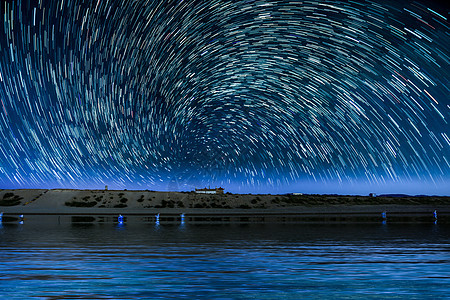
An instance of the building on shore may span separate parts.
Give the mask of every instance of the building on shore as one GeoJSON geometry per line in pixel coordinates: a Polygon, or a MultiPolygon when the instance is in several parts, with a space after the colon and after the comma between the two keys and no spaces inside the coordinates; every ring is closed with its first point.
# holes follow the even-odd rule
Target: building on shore
{"type": "Polygon", "coordinates": [[[224,189],[220,187],[219,188],[215,188],[211,189],[212,188],[206,188],[206,187],[202,189],[195,189],[195,193],[204,194],[224,194],[224,189]]]}

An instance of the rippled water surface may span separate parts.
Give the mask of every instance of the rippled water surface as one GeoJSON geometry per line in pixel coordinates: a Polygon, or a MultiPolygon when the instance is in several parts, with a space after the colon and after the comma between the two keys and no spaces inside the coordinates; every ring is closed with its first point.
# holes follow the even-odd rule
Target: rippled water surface
{"type": "Polygon", "coordinates": [[[122,226],[111,223],[100,224],[48,223],[36,221],[22,224],[3,224],[0,228],[0,293],[3,299],[145,299],[172,298],[199,299],[368,299],[372,298],[407,299],[448,299],[450,294],[450,227],[437,224],[408,225],[372,224],[260,224],[182,225],[126,224],[122,226]]]}

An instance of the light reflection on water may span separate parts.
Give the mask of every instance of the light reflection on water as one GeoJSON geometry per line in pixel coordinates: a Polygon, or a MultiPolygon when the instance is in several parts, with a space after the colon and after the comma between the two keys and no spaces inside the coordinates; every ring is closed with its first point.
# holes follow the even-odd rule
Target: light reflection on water
{"type": "Polygon", "coordinates": [[[450,290],[450,243],[449,226],[429,224],[416,225],[348,224],[307,224],[263,224],[195,225],[113,224],[27,223],[20,225],[3,224],[0,228],[0,292],[4,299],[156,299],[160,298],[211,299],[321,299],[325,298],[342,299],[393,298],[423,299],[448,297],[450,290]]]}

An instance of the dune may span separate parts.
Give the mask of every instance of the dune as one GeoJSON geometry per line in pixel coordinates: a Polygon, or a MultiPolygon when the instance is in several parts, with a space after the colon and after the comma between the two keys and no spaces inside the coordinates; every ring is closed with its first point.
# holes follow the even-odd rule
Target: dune
{"type": "Polygon", "coordinates": [[[408,217],[422,217],[431,218],[435,210],[439,211],[440,221],[450,220],[450,197],[444,196],[393,196],[385,195],[381,197],[329,195],[304,195],[234,194],[228,193],[220,195],[198,194],[191,192],[164,192],[144,190],[88,190],[66,189],[17,189],[13,190],[5,189],[0,191],[0,211],[7,215],[33,214],[64,215],[114,215],[118,214],[133,215],[153,215],[158,213],[174,215],[178,214],[219,216],[230,215],[266,215],[317,217],[340,218],[369,216],[378,218],[383,211],[389,211],[389,216],[408,217]]]}

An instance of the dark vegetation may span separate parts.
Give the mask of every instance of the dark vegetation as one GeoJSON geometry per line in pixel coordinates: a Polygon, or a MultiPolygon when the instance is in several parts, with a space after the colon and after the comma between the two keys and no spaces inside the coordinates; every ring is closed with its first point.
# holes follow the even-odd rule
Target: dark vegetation
{"type": "Polygon", "coordinates": [[[228,209],[232,208],[231,206],[227,204],[227,202],[222,199],[218,197],[215,197],[211,198],[200,198],[202,201],[198,203],[192,204],[192,203],[188,206],[191,208],[213,208],[224,209],[224,208],[228,209]]]}
{"type": "Polygon", "coordinates": [[[162,200],[161,203],[161,205],[156,205],[155,208],[173,208],[177,207],[179,208],[183,208],[185,207],[183,202],[182,201],[178,201],[176,202],[173,200],[162,200]]]}
{"type": "Polygon", "coordinates": [[[98,203],[94,201],[70,201],[69,203],[69,201],[65,203],[66,206],[75,207],[92,207],[96,205],[98,203]]]}
{"type": "Polygon", "coordinates": [[[70,201],[66,202],[65,203],[66,206],[75,207],[92,207],[96,205],[98,203],[94,201],[70,201]]]}
{"type": "Polygon", "coordinates": [[[21,201],[23,198],[17,195],[14,195],[14,193],[5,193],[0,201],[0,206],[13,206],[21,204],[21,201]]]}
{"type": "Polygon", "coordinates": [[[397,205],[440,205],[438,204],[446,205],[450,204],[450,197],[442,196],[405,196],[401,197],[395,196],[379,196],[375,197],[363,196],[328,195],[287,195],[281,199],[277,197],[271,201],[272,203],[294,205],[314,206],[331,205],[390,205],[388,204],[397,205]]]}
{"type": "MultiPolygon", "coordinates": [[[[227,209],[235,208],[242,209],[264,209],[280,207],[311,206],[350,205],[450,205],[450,197],[446,196],[428,196],[422,195],[412,196],[400,194],[387,194],[375,196],[328,195],[313,194],[295,195],[291,194],[277,195],[245,194],[235,194],[227,193],[224,195],[199,195],[192,192],[185,192],[186,196],[180,198],[179,195],[169,193],[165,199],[159,202],[154,194],[150,194],[140,193],[135,196],[139,196],[132,201],[126,198],[131,192],[118,191],[117,193],[106,192],[97,193],[91,190],[91,193],[76,197],[65,203],[66,206],[75,207],[107,207],[122,208],[127,207],[136,200],[144,208],[178,208],[227,209]]],[[[23,198],[13,192],[9,191],[0,196],[0,206],[10,206],[21,205],[23,198]]],[[[24,205],[36,200],[46,192],[44,192],[24,205]]]]}
{"type": "Polygon", "coordinates": [[[98,198],[94,199],[97,201],[90,201],[90,196],[86,196],[81,199],[82,200],[77,200],[76,196],[72,201],[69,201],[65,202],[66,207],[67,206],[74,207],[94,207],[101,198],[100,199],[98,198]]]}

